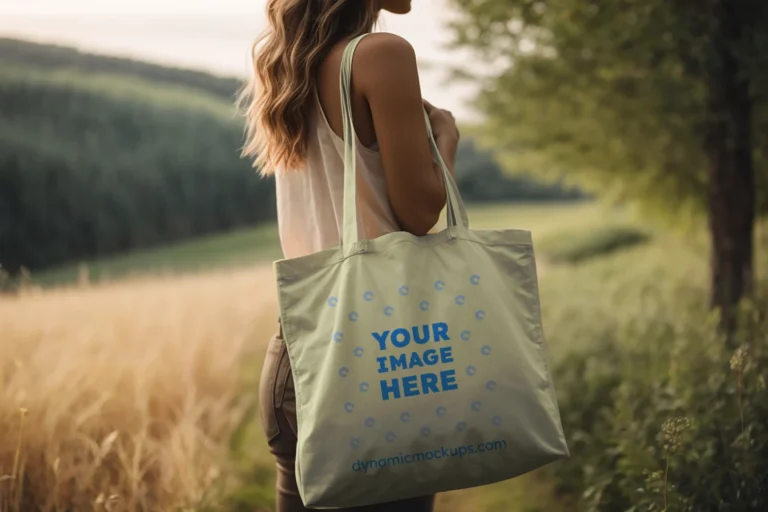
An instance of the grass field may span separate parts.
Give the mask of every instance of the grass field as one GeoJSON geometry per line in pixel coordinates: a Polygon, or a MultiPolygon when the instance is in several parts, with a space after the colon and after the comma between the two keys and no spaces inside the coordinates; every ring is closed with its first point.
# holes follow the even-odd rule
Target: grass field
{"type": "Polygon", "coordinates": [[[228,233],[207,236],[176,244],[144,250],[95,261],[78,262],[37,273],[33,276],[34,283],[44,286],[58,285],[76,282],[83,271],[87,273],[89,281],[106,281],[133,276],[162,275],[197,272],[226,267],[246,266],[279,258],[281,254],[276,226],[271,224],[260,227],[239,230],[228,233]]]}
{"type": "MultiPolygon", "coordinates": [[[[76,262],[36,273],[32,276],[34,284],[44,286],[59,285],[77,282],[82,273],[86,273],[90,282],[129,277],[133,275],[170,275],[231,267],[244,267],[277,259],[281,256],[277,229],[273,223],[261,227],[245,229],[199,238],[189,241],[120,255],[95,261],[76,262]]],[[[546,245],[558,245],[559,240],[551,240],[551,235],[563,233],[572,228],[587,229],[591,227],[626,222],[628,215],[620,210],[604,210],[588,203],[567,204],[501,205],[476,206],[471,209],[470,221],[473,228],[484,229],[507,227],[531,230],[537,243],[542,242],[546,245]]]]}
{"type": "MultiPolygon", "coordinates": [[[[274,282],[268,261],[279,253],[274,226],[233,233],[87,264],[92,277],[131,277],[98,285],[23,290],[18,296],[0,297],[0,333],[3,339],[0,369],[0,511],[37,510],[270,510],[272,502],[272,467],[255,412],[261,357],[277,320],[274,282]]],[[[705,255],[675,237],[655,236],[644,245],[575,265],[549,265],[541,277],[543,308],[552,357],[556,361],[599,337],[650,295],[665,293],[665,280],[678,279],[687,272],[693,282],[702,278],[706,267],[705,255]]],[[[493,206],[473,208],[469,219],[477,228],[514,227],[533,230],[536,243],[545,247],[568,236],[576,239],[609,225],[637,226],[628,214],[588,204],[493,206]]],[[[440,495],[438,512],[555,512],[569,509],[567,501],[555,499],[547,472],[538,472],[501,484],[440,495]]],[[[78,264],[33,276],[33,281],[43,285],[76,281],[78,264]]]]}

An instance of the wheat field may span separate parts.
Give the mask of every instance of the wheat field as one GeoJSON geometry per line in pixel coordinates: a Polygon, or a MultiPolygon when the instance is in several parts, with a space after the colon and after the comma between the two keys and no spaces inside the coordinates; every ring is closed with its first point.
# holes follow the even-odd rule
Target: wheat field
{"type": "Polygon", "coordinates": [[[192,276],[130,280],[108,285],[23,293],[19,296],[0,298],[0,386],[0,511],[43,510],[47,511],[124,510],[158,511],[190,509],[213,498],[206,496],[227,473],[227,441],[247,408],[250,394],[242,394],[239,378],[242,359],[261,352],[276,324],[275,289],[270,266],[192,276]]]}

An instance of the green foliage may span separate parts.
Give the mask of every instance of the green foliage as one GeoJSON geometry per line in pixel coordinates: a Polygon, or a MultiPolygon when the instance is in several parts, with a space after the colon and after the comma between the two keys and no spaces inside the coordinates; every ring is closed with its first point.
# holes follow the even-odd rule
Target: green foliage
{"type": "Polygon", "coordinates": [[[559,201],[585,198],[579,190],[566,188],[558,184],[544,184],[524,176],[510,176],[504,173],[491,152],[477,148],[474,142],[470,139],[462,141],[459,147],[456,158],[456,180],[464,199],[469,202],[538,201],[559,201]]]}
{"type": "Polygon", "coordinates": [[[36,43],[12,39],[0,38],[0,68],[20,66],[48,71],[67,71],[72,75],[107,75],[138,78],[160,84],[184,87],[211,94],[231,104],[236,92],[242,84],[235,78],[220,77],[202,72],[158,65],[130,59],[84,53],[74,48],[36,43]]]}
{"type": "Polygon", "coordinates": [[[265,465],[247,471],[243,471],[242,477],[245,483],[231,491],[224,493],[224,500],[225,509],[229,512],[246,512],[274,510],[275,498],[274,483],[275,477],[273,468],[265,465]]]}
{"type": "Polygon", "coordinates": [[[634,226],[605,224],[576,230],[567,230],[548,235],[539,246],[547,260],[553,263],[577,263],[647,242],[650,238],[648,231],[634,226]]]}
{"type": "Polygon", "coordinates": [[[701,277],[705,274],[706,259],[675,241],[664,240],[580,266],[553,270],[541,281],[546,326],[556,364],[555,378],[564,426],[571,451],[571,458],[552,467],[561,495],[575,497],[580,511],[754,511],[768,508],[768,403],[765,399],[768,362],[768,282],[752,303],[743,304],[737,345],[747,351],[727,347],[705,302],[701,277]]]}
{"type": "Polygon", "coordinates": [[[454,25],[457,46],[471,48],[478,58],[478,67],[460,70],[466,75],[487,77],[477,104],[488,120],[481,129],[484,140],[500,150],[500,158],[506,169],[554,179],[563,177],[585,189],[618,200],[634,200],[675,213],[675,217],[698,215],[706,203],[709,159],[706,127],[724,113],[710,101],[720,79],[732,75],[722,60],[718,8],[733,9],[740,18],[735,53],[751,89],[753,137],[759,211],[768,212],[768,147],[765,136],[768,119],[768,2],[743,1],[726,3],[719,0],[687,2],[616,0],[453,0],[459,15],[454,25]],[[482,64],[495,71],[486,73],[482,64]]]}
{"type": "Polygon", "coordinates": [[[152,84],[141,79],[54,72],[49,73],[8,67],[0,73],[0,217],[0,261],[12,272],[24,265],[32,269],[149,246],[254,223],[274,217],[274,190],[271,182],[261,180],[237,151],[242,143],[242,127],[231,117],[232,106],[210,95],[185,87],[152,84]]]}

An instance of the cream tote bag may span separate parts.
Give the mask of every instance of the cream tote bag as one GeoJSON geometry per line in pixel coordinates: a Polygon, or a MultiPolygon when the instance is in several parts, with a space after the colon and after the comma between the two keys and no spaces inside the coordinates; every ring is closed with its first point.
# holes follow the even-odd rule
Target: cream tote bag
{"type": "Polygon", "coordinates": [[[296,475],[301,497],[308,508],[336,508],[374,504],[497,482],[520,475],[568,455],[542,334],[537,276],[531,233],[518,230],[471,231],[459,192],[436,147],[431,131],[427,133],[445,178],[448,200],[448,227],[442,232],[419,237],[400,231],[372,240],[359,240],[356,215],[355,142],[350,96],[352,57],[360,37],[346,47],[341,70],[345,149],[343,235],[340,247],[275,263],[282,328],[295,382],[298,428],[296,475]]]}

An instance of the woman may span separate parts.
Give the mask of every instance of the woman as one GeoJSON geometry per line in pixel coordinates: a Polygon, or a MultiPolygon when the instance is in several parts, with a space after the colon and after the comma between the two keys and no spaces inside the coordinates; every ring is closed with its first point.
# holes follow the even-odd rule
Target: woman
{"type": "MultiPolygon", "coordinates": [[[[403,15],[411,10],[411,0],[269,0],[267,7],[270,29],[254,47],[254,77],[243,95],[248,103],[246,155],[254,157],[262,174],[275,174],[280,238],[285,258],[294,258],[338,246],[342,230],[343,176],[343,133],[340,92],[340,64],[347,42],[372,30],[381,10],[403,15]]],[[[452,171],[459,137],[453,115],[422,100],[414,50],[404,39],[388,33],[374,33],[360,41],[352,61],[352,112],[357,138],[358,224],[361,238],[372,239],[400,229],[422,237],[435,225],[447,199],[441,173],[433,161],[423,112],[426,107],[439,150],[448,168],[452,171]]],[[[297,437],[295,396],[289,360],[281,335],[271,340],[261,379],[261,417],[272,454],[277,458],[277,512],[307,511],[300,498],[294,473],[297,437]]],[[[410,512],[432,511],[434,496],[363,508],[359,510],[410,512]]]]}

